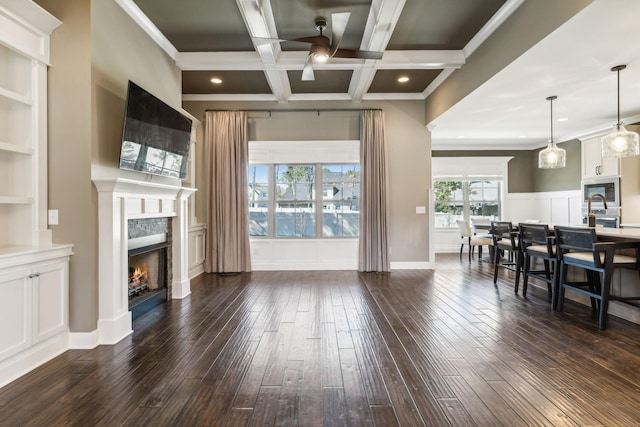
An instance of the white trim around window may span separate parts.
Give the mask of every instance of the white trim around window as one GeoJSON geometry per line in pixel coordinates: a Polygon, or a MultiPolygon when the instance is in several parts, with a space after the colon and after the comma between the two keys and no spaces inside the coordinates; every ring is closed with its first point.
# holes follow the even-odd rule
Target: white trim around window
{"type": "MultiPolygon", "coordinates": [[[[359,238],[311,238],[297,239],[250,237],[252,269],[256,271],[277,270],[357,270],[359,238]]],[[[359,163],[360,159],[359,151],[360,147],[360,140],[330,140],[326,141],[249,141],[249,164],[302,164],[306,163],[319,164],[359,163]]]]}

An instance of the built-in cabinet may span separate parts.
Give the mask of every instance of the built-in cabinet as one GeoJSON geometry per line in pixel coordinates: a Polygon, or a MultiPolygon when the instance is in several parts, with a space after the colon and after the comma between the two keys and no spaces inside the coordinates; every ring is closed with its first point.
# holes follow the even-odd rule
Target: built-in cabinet
{"type": "Polygon", "coordinates": [[[620,173],[619,159],[615,158],[603,158],[601,150],[601,136],[593,138],[585,139],[582,144],[582,176],[585,177],[612,176],[618,176],[620,173]]]}
{"type": "Polygon", "coordinates": [[[61,22],[30,0],[0,0],[0,387],[55,356],[68,348],[69,329],[68,312],[68,267],[72,249],[71,245],[54,245],[47,221],[47,71],[49,59],[49,35],[61,22]]]}
{"type": "Polygon", "coordinates": [[[55,251],[62,252],[51,260],[37,261],[33,263],[7,268],[0,270],[0,361],[68,330],[68,255],[63,248],[56,248],[55,251]]]}

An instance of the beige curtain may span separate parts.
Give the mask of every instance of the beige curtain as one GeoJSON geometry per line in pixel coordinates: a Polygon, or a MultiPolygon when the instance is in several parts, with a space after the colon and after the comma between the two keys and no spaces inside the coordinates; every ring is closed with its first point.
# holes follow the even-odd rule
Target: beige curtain
{"type": "Polygon", "coordinates": [[[206,200],[208,199],[205,272],[225,273],[251,271],[248,225],[248,194],[247,179],[248,157],[248,128],[246,112],[226,111],[207,111],[205,118],[205,171],[208,184],[206,200]]]}
{"type": "Polygon", "coordinates": [[[361,138],[360,160],[361,166],[361,199],[360,222],[359,261],[359,271],[366,272],[388,272],[390,268],[388,249],[388,239],[386,164],[386,153],[384,115],[383,111],[364,110],[362,114],[360,138],[361,138]]]}

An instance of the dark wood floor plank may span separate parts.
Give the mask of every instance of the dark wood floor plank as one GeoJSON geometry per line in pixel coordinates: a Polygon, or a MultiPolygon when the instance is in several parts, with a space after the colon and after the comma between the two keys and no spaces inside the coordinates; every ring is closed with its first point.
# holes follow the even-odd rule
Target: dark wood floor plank
{"type": "Polygon", "coordinates": [[[300,405],[300,400],[302,393],[302,386],[304,375],[304,364],[302,360],[289,360],[285,369],[283,383],[281,387],[277,407],[276,425],[283,426],[298,426],[301,421],[299,417],[300,405]]]}
{"type": "Polygon", "coordinates": [[[354,350],[359,363],[360,371],[368,403],[371,405],[384,406],[390,406],[390,401],[388,393],[377,362],[375,354],[368,341],[363,331],[352,331],[352,335],[354,344],[354,350]]]}
{"type": "Polygon", "coordinates": [[[438,254],[434,271],[398,270],[385,275],[345,271],[258,272],[234,275],[205,274],[193,279],[191,296],[161,305],[133,322],[134,334],[113,345],[69,351],[0,389],[0,425],[40,426],[105,425],[145,426],[150,425],[360,425],[393,426],[549,425],[558,426],[595,425],[617,426],[638,425],[640,414],[640,327],[610,315],[607,331],[599,331],[586,306],[568,300],[564,312],[551,311],[544,283],[531,283],[527,298],[513,294],[514,273],[501,269],[495,286],[491,262],[438,254]]]}
{"type": "Polygon", "coordinates": [[[340,358],[344,387],[344,393],[347,415],[347,424],[350,426],[369,426],[373,425],[373,419],[369,412],[370,408],[368,403],[360,369],[355,350],[348,348],[340,349],[340,358]]]}
{"type": "Polygon", "coordinates": [[[302,388],[300,399],[299,417],[306,424],[315,426],[323,424],[323,401],[320,397],[322,396],[322,359],[321,355],[322,349],[322,344],[320,339],[306,338],[306,348],[303,367],[304,370],[302,388]]]}

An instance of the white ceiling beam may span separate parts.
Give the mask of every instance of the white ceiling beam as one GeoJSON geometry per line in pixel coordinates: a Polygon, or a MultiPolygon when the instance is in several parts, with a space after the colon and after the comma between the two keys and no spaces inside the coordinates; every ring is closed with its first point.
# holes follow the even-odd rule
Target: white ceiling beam
{"type": "Polygon", "coordinates": [[[376,70],[374,66],[369,66],[371,67],[354,70],[348,91],[349,94],[353,101],[357,102],[362,101],[363,98],[371,84],[372,81],[375,75],[376,70]]]}
{"type": "MultiPolygon", "coordinates": [[[[242,16],[250,36],[264,38],[278,38],[276,27],[270,0],[236,0],[240,12],[242,16]]],[[[285,102],[291,94],[290,85],[285,71],[275,70],[270,66],[275,64],[281,51],[280,44],[276,43],[258,44],[254,42],[254,46],[265,71],[266,78],[278,102],[285,102]]]]}
{"type": "Polygon", "coordinates": [[[505,4],[500,8],[480,30],[467,44],[463,49],[466,58],[468,58],[495,30],[502,25],[525,0],[507,0],[505,4]]]}
{"type": "MultiPolygon", "coordinates": [[[[360,47],[361,50],[384,52],[385,51],[405,4],[405,0],[373,0],[369,13],[362,40],[360,47]]],[[[367,67],[360,70],[355,70],[353,74],[349,89],[349,93],[352,99],[356,101],[362,100],[368,89],[375,75],[376,60],[366,60],[367,67]]]]}
{"type": "Polygon", "coordinates": [[[364,32],[360,49],[365,50],[384,52],[386,49],[394,30],[405,4],[405,0],[373,0],[364,32]]]}
{"type": "Polygon", "coordinates": [[[462,50],[396,50],[385,52],[381,60],[376,61],[376,69],[395,69],[399,68],[414,69],[434,69],[451,68],[456,69],[462,67],[466,61],[465,56],[462,50]]]}
{"type": "MultiPolygon", "coordinates": [[[[304,65],[308,51],[291,51],[281,52],[275,62],[270,64],[265,64],[258,53],[252,51],[248,52],[193,52],[177,53],[176,64],[183,70],[263,70],[268,69],[301,70],[304,65]]],[[[465,63],[464,54],[460,51],[411,50],[409,51],[387,51],[381,60],[373,60],[342,58],[333,58],[330,62],[314,64],[314,69],[358,69],[362,68],[391,69],[403,68],[410,69],[424,69],[459,68],[465,63]]]]}
{"type": "Polygon", "coordinates": [[[177,49],[173,45],[160,31],[133,1],[134,0],[115,0],[118,5],[122,8],[143,31],[148,34],[151,39],[162,49],[166,52],[168,56],[175,60],[178,53],[177,49]]]}

